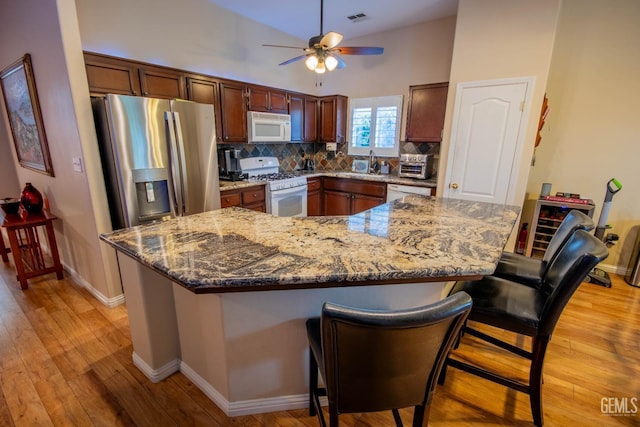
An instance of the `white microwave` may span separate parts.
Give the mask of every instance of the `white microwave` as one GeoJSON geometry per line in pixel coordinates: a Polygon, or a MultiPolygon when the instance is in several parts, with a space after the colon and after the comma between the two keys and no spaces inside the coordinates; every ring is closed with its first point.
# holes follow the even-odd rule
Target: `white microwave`
{"type": "Polygon", "coordinates": [[[291,116],[287,114],[266,113],[262,112],[248,111],[248,136],[249,142],[291,142],[291,116]]]}

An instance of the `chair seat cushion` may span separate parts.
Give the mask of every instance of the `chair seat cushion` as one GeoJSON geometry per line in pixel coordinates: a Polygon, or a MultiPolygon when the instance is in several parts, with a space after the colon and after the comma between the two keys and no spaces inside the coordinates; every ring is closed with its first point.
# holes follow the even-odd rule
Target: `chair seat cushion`
{"type": "Polygon", "coordinates": [[[493,326],[530,336],[536,335],[543,304],[543,299],[538,289],[494,276],[487,276],[480,280],[457,282],[451,291],[451,295],[461,291],[467,292],[473,300],[473,304],[469,319],[478,321],[493,326]]]}
{"type": "Polygon", "coordinates": [[[540,287],[542,280],[542,275],[543,265],[541,260],[509,252],[503,252],[493,275],[506,279],[521,283],[529,286],[540,287]]]}

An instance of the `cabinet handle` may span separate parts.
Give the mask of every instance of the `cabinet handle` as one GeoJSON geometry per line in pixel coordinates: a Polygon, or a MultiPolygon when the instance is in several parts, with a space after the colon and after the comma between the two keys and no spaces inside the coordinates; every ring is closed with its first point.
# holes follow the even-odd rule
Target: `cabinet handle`
{"type": "Polygon", "coordinates": [[[456,183],[452,183],[451,185],[450,183],[450,188],[454,189],[458,189],[458,184],[456,183]]]}

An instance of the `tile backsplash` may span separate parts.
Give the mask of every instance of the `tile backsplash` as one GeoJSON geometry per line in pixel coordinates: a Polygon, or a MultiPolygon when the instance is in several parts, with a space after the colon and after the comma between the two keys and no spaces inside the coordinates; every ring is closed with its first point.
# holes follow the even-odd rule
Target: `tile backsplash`
{"type": "MultiPolygon", "coordinates": [[[[325,143],[290,143],[288,144],[219,144],[219,148],[241,148],[241,158],[264,156],[271,156],[279,158],[281,171],[290,172],[302,168],[304,160],[307,156],[312,156],[317,169],[332,171],[351,171],[351,166],[354,158],[364,158],[360,156],[355,157],[347,155],[347,143],[338,144],[337,152],[325,151],[325,143]]],[[[434,174],[437,174],[437,160],[439,156],[440,143],[421,143],[401,142],[400,153],[425,154],[433,154],[436,161],[434,174]]],[[[398,167],[398,158],[384,158],[390,163],[390,173],[397,173],[398,167]]]]}

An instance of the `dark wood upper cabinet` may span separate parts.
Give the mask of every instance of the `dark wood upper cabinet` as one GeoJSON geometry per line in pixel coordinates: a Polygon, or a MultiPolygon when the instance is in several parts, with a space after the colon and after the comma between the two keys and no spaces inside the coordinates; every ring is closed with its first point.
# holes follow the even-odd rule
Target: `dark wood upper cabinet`
{"type": "MultiPolygon", "coordinates": [[[[217,142],[226,143],[248,143],[247,124],[247,110],[253,110],[292,115],[292,141],[301,142],[314,142],[318,141],[320,118],[319,98],[297,93],[289,94],[284,90],[199,74],[187,71],[121,58],[84,51],[85,66],[91,95],[101,95],[109,93],[172,99],[185,99],[213,105],[216,117],[217,142]]],[[[323,126],[326,141],[344,141],[346,121],[346,97],[338,96],[325,97],[324,116],[327,122],[323,126]]]]}
{"type": "Polygon", "coordinates": [[[304,141],[305,117],[305,104],[304,95],[291,93],[289,95],[289,109],[288,113],[291,117],[291,142],[300,142],[304,141]]]}
{"type": "Polygon", "coordinates": [[[187,87],[188,99],[195,102],[215,105],[218,97],[218,83],[214,80],[210,80],[202,78],[187,77],[186,81],[187,83],[187,87]]]}
{"type": "Polygon", "coordinates": [[[221,142],[223,133],[218,83],[215,79],[211,79],[204,76],[199,76],[195,77],[186,77],[188,99],[195,102],[213,105],[216,125],[216,140],[221,142]]]}
{"type": "Polygon", "coordinates": [[[86,73],[91,94],[99,95],[109,93],[131,95],[141,95],[140,84],[138,73],[138,68],[135,64],[126,61],[97,54],[89,53],[84,53],[86,73]]]}
{"type": "Polygon", "coordinates": [[[318,139],[318,98],[313,96],[309,96],[305,95],[304,100],[304,129],[303,140],[306,142],[316,142],[318,139]]]}
{"type": "Polygon", "coordinates": [[[288,110],[288,100],[287,95],[285,91],[275,90],[271,89],[269,94],[270,112],[274,113],[287,114],[288,110]]]}
{"type": "Polygon", "coordinates": [[[228,81],[219,82],[220,100],[220,108],[222,132],[218,140],[227,143],[239,142],[240,143],[247,142],[248,138],[247,131],[247,106],[245,93],[245,85],[241,83],[228,81]]]}
{"type": "Polygon", "coordinates": [[[143,96],[158,98],[174,99],[178,98],[185,99],[186,97],[185,79],[183,73],[165,68],[145,67],[139,69],[139,73],[142,93],[143,96]]]}
{"type": "Polygon", "coordinates": [[[405,140],[411,142],[440,142],[442,139],[442,133],[444,124],[448,87],[448,82],[442,83],[409,86],[409,93],[405,140]]]}
{"type": "Polygon", "coordinates": [[[346,141],[347,96],[334,95],[320,98],[320,142],[336,142],[341,143],[346,141]]]}
{"type": "Polygon", "coordinates": [[[288,110],[287,97],[287,92],[271,88],[254,85],[248,85],[247,90],[249,102],[248,106],[248,110],[253,111],[258,111],[276,113],[287,114],[288,110]]]}

